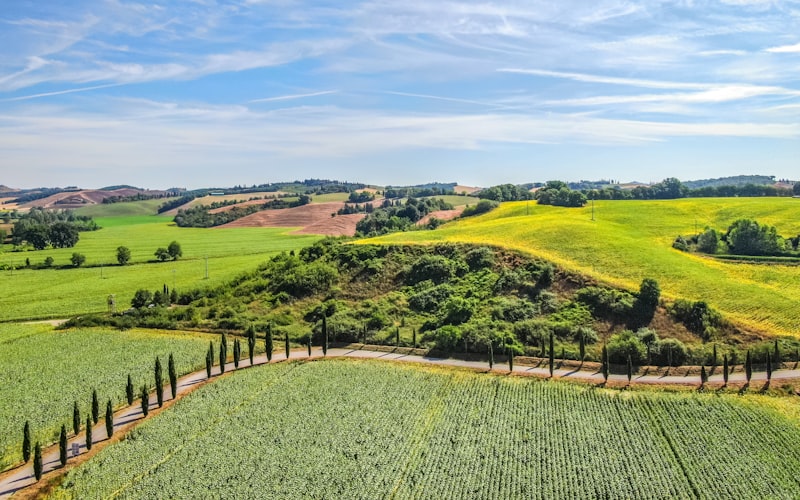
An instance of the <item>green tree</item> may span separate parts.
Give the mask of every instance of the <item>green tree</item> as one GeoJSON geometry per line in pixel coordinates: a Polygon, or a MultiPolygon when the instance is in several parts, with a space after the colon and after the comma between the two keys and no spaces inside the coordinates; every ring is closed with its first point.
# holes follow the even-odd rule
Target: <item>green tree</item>
{"type": "Polygon", "coordinates": [[[252,366],[254,362],[254,354],[256,343],[256,331],[252,323],[247,330],[248,352],[250,364],[252,366]]]}
{"type": "Polygon", "coordinates": [[[168,372],[170,383],[171,393],[173,401],[176,398],[178,386],[177,374],[175,364],[174,357],[172,353],[170,353],[168,361],[168,372]]]}
{"type": "Polygon", "coordinates": [[[62,424],[60,433],[59,442],[59,456],[60,462],[62,467],[66,465],[68,456],[67,455],[67,442],[68,444],[66,426],[62,424]]]}
{"type": "Polygon", "coordinates": [[[627,361],[627,378],[629,385],[630,383],[632,378],[633,370],[633,365],[630,354],[629,356],[628,354],[627,361]]]}
{"type": "MultiPolygon", "coordinates": [[[[325,315],[323,313],[322,326],[322,334],[323,332],[322,346],[323,356],[327,356],[328,342],[328,335],[327,320],[325,315]]],[[[399,328],[398,330],[398,339],[399,337],[399,328]]]]}
{"type": "Polygon", "coordinates": [[[92,397],[91,410],[91,416],[93,423],[97,423],[99,419],[99,402],[98,398],[97,391],[93,389],[92,397]]]}
{"type": "Polygon", "coordinates": [[[233,357],[234,365],[235,369],[238,369],[239,365],[240,358],[241,352],[240,340],[238,338],[234,340],[233,351],[233,357]]]}
{"type": "Polygon", "coordinates": [[[602,349],[601,356],[601,369],[604,381],[608,381],[609,371],[609,362],[607,346],[605,344],[602,349]]]}
{"type": "MultiPolygon", "coordinates": [[[[265,349],[268,362],[271,362],[274,348],[272,328],[272,323],[269,323],[266,328],[265,337],[265,349]]],[[[288,358],[288,347],[287,349],[287,360],[288,358]]]]}
{"type": "Polygon", "coordinates": [[[71,248],[75,246],[79,239],[78,229],[73,225],[67,222],[57,222],[49,227],[49,240],[51,245],[55,248],[71,248]]]}
{"type": "Polygon", "coordinates": [[[727,385],[729,376],[729,368],[727,354],[723,354],[723,375],[724,385],[727,385]]]}
{"type": "Polygon", "coordinates": [[[493,367],[494,363],[493,343],[490,339],[488,343],[489,363],[489,370],[491,371],[493,367]]]}
{"type": "Polygon", "coordinates": [[[182,252],[181,245],[176,241],[172,241],[168,246],[167,250],[170,257],[174,260],[176,260],[182,256],[182,252]]]}
{"type": "Polygon", "coordinates": [[[207,378],[209,379],[211,378],[211,374],[213,362],[214,353],[213,346],[213,342],[210,342],[209,349],[206,354],[206,366],[207,378]]]}
{"type": "Polygon", "coordinates": [[[52,267],[54,263],[54,261],[53,257],[49,256],[45,258],[44,261],[43,265],[48,268],[52,267]]]}
{"type": "Polygon", "coordinates": [[[149,410],[149,394],[146,386],[142,385],[140,392],[140,406],[144,417],[147,417],[149,410]]]}
{"type": "Polygon", "coordinates": [[[85,255],[75,252],[74,251],[70,259],[71,262],[74,267],[79,267],[85,263],[86,259],[85,255]]]}
{"type": "Polygon", "coordinates": [[[155,386],[156,394],[159,408],[163,406],[163,379],[162,366],[159,358],[157,355],[155,362],[154,370],[155,386]]]}
{"type": "Polygon", "coordinates": [[[131,256],[131,252],[129,248],[124,246],[119,246],[116,250],[116,258],[119,265],[123,266],[127,264],[130,260],[131,256]]]}
{"type": "Polygon", "coordinates": [[[759,225],[756,221],[747,219],[741,219],[736,221],[729,227],[727,235],[727,240],[731,253],[742,255],[772,255],[781,253],[785,248],[785,241],[778,235],[775,227],[766,225],[759,225]]]}
{"type": "Polygon", "coordinates": [[[76,400],[73,407],[73,430],[75,435],[79,434],[81,421],[79,406],[76,400]]]}
{"type": "Polygon", "coordinates": [[[285,335],[285,351],[286,359],[288,360],[290,356],[290,343],[288,333],[288,331],[285,335]]]}
{"type": "Polygon", "coordinates": [[[413,348],[417,349],[417,333],[416,328],[413,328],[412,331],[412,342],[413,348]]]}
{"type": "Polygon", "coordinates": [[[702,365],[701,368],[701,372],[700,376],[701,380],[701,386],[706,384],[708,381],[708,377],[707,372],[704,365],[702,365]]]}
{"type": "Polygon", "coordinates": [[[715,254],[719,243],[719,235],[714,229],[710,228],[704,231],[703,233],[698,236],[698,240],[697,249],[701,252],[708,254],[715,254]]]}
{"type": "Polygon", "coordinates": [[[27,420],[24,425],[23,431],[22,452],[24,462],[26,463],[30,460],[31,450],[31,445],[30,426],[27,420]]]}
{"type": "Polygon", "coordinates": [[[107,403],[105,415],[105,425],[108,439],[112,437],[114,431],[114,427],[113,410],[111,400],[108,400],[107,403]]]}
{"type": "Polygon", "coordinates": [[[92,433],[92,425],[93,423],[91,418],[87,417],[86,421],[85,432],[85,443],[87,451],[91,450],[93,442],[92,433]]]}
{"type": "Polygon", "coordinates": [[[549,358],[548,357],[549,365],[549,371],[550,377],[553,377],[554,371],[554,364],[555,359],[554,354],[554,335],[551,330],[549,338],[549,354],[548,352],[549,358]]]}
{"type": "Polygon", "coordinates": [[[656,280],[649,278],[644,278],[640,285],[639,293],[633,305],[633,318],[635,323],[634,327],[643,327],[648,325],[652,320],[657,309],[660,297],[660,288],[656,280]]]}
{"type": "Polygon", "coordinates": [[[312,351],[312,337],[311,333],[309,333],[307,339],[307,347],[308,355],[310,358],[312,351]]]}
{"type": "Polygon", "coordinates": [[[746,354],[745,367],[746,379],[747,383],[749,383],[751,379],[752,375],[752,365],[751,354],[749,350],[748,350],[746,354]]]}
{"type": "Polygon", "coordinates": [[[621,365],[627,362],[628,355],[630,356],[633,364],[636,366],[640,366],[646,358],[646,347],[642,341],[632,332],[625,330],[611,337],[607,345],[607,350],[610,362],[621,365]]]}
{"type": "Polygon", "coordinates": [[[221,337],[221,341],[219,354],[220,374],[223,374],[225,370],[225,365],[227,358],[227,339],[225,333],[222,333],[221,337]]]}
{"type": "Polygon", "coordinates": [[[128,374],[126,386],[126,398],[128,405],[132,405],[134,398],[134,388],[130,374],[128,374]]]}
{"type": "Polygon", "coordinates": [[[766,368],[767,380],[769,381],[771,380],[772,372],[772,359],[769,352],[767,352],[766,361],[766,368]]]}
{"type": "Polygon", "coordinates": [[[153,299],[153,295],[149,290],[140,289],[135,292],[133,299],[131,301],[131,307],[138,309],[145,307],[151,303],[153,299]]]}
{"type": "Polygon", "coordinates": [[[35,480],[40,481],[43,471],[42,454],[40,442],[36,442],[34,449],[33,467],[35,480]]]}
{"type": "Polygon", "coordinates": [[[154,252],[155,257],[159,260],[159,261],[164,262],[170,259],[170,254],[169,252],[166,248],[160,247],[154,252]]]}
{"type": "Polygon", "coordinates": [[[509,349],[508,354],[509,371],[512,372],[513,372],[513,363],[514,353],[513,349],[509,349]]]}

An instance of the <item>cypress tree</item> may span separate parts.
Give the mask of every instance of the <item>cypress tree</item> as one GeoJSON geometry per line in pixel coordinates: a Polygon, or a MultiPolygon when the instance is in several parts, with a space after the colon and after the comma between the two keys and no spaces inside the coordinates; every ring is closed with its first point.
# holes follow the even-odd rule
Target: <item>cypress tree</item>
{"type": "Polygon", "coordinates": [[[551,378],[554,372],[554,362],[555,358],[554,353],[554,336],[551,331],[549,338],[549,373],[551,378]]]}
{"type": "Polygon", "coordinates": [[[585,359],[585,335],[581,333],[579,339],[579,352],[581,364],[585,359]]]}
{"type": "Polygon", "coordinates": [[[248,350],[249,359],[251,367],[254,363],[254,353],[256,344],[255,329],[252,324],[248,328],[247,332],[248,350]]]}
{"type": "Polygon", "coordinates": [[[130,374],[129,374],[127,378],[126,391],[126,398],[128,405],[132,405],[134,398],[134,388],[132,382],[132,380],[130,374]]]}
{"type": "Polygon", "coordinates": [[[154,368],[155,376],[155,386],[158,405],[159,407],[163,406],[163,381],[162,368],[159,357],[157,355],[154,368]]]}
{"type": "Polygon", "coordinates": [[[492,370],[494,362],[493,346],[493,342],[490,341],[488,346],[489,354],[489,369],[492,370]]]}
{"type": "Polygon", "coordinates": [[[59,442],[59,457],[62,467],[66,465],[67,461],[67,436],[66,425],[62,424],[60,433],[59,442]]]}
{"type": "Polygon", "coordinates": [[[79,434],[81,421],[80,415],[80,411],[76,400],[73,407],[73,430],[75,435],[79,434]]]}
{"type": "Polygon", "coordinates": [[[285,335],[285,355],[287,360],[289,359],[290,355],[290,344],[288,332],[285,335]]]}
{"type": "Polygon", "coordinates": [[[767,380],[769,381],[771,380],[772,372],[772,366],[771,357],[769,352],[767,352],[766,361],[766,368],[767,380]]]}
{"type": "Polygon", "coordinates": [[[632,377],[633,372],[632,361],[630,355],[628,355],[627,358],[627,379],[629,384],[630,384],[632,377]]]}
{"type": "Polygon", "coordinates": [[[43,470],[42,457],[41,446],[39,442],[36,442],[34,449],[33,468],[36,481],[39,481],[41,478],[43,470]]]}
{"type": "Polygon", "coordinates": [[[174,357],[171,352],[168,359],[168,372],[170,383],[172,399],[176,399],[178,385],[177,378],[176,368],[175,366],[174,357]]]}
{"type": "MultiPolygon", "coordinates": [[[[268,362],[271,362],[274,347],[273,344],[272,323],[268,323],[265,335],[265,349],[268,362]]],[[[288,353],[287,356],[288,359],[288,353]]]]}
{"type": "Polygon", "coordinates": [[[93,423],[97,423],[99,419],[99,403],[97,394],[96,390],[93,390],[92,399],[91,411],[91,415],[93,423]]]}
{"type": "Polygon", "coordinates": [[[723,375],[724,385],[727,385],[729,376],[729,370],[727,354],[726,353],[723,357],[723,375]]]}
{"type": "Polygon", "coordinates": [[[26,463],[30,460],[31,452],[31,447],[30,426],[27,420],[24,425],[23,431],[22,452],[24,462],[26,463]]]}
{"type": "Polygon", "coordinates": [[[700,379],[701,377],[701,386],[706,384],[708,380],[708,376],[704,364],[701,368],[700,379]]]}
{"type": "Polygon", "coordinates": [[[395,335],[395,339],[396,347],[399,347],[400,341],[400,331],[398,326],[396,329],[395,335]]]}
{"type": "Polygon", "coordinates": [[[234,368],[238,370],[240,358],[241,352],[240,340],[237,338],[234,342],[233,350],[234,360],[234,368]]]}
{"type": "Polygon", "coordinates": [[[206,366],[207,378],[210,379],[211,377],[211,373],[213,361],[213,343],[210,343],[209,350],[206,354],[206,366]]]}
{"type": "Polygon", "coordinates": [[[105,425],[107,433],[107,437],[110,438],[113,434],[114,430],[113,415],[113,410],[111,400],[108,400],[106,408],[105,419],[105,425]]]}
{"type": "Polygon", "coordinates": [[[222,333],[221,340],[220,350],[219,354],[220,368],[220,374],[223,374],[225,370],[225,363],[227,359],[227,341],[225,333],[222,333]]]}
{"type": "Polygon", "coordinates": [[[323,339],[322,340],[322,346],[323,356],[327,356],[328,340],[328,332],[326,316],[323,315],[322,326],[323,339]]]}
{"type": "Polygon", "coordinates": [[[604,345],[602,349],[601,356],[601,361],[602,365],[601,367],[604,381],[608,381],[609,371],[608,356],[607,347],[604,345]]]}
{"type": "Polygon", "coordinates": [[[513,372],[513,360],[514,354],[513,350],[510,350],[509,348],[508,355],[509,371],[512,372],[513,372]]]}
{"type": "Polygon", "coordinates": [[[87,451],[91,450],[92,444],[92,419],[89,417],[87,417],[86,422],[85,433],[86,431],[86,439],[85,437],[87,451]]]}
{"type": "Polygon", "coordinates": [[[413,328],[412,331],[412,343],[414,348],[416,349],[417,347],[417,333],[416,328],[413,328]]]}
{"type": "Polygon", "coordinates": [[[716,343],[714,344],[713,345],[712,362],[712,366],[717,366],[717,359],[718,361],[717,352],[717,347],[716,343]]]}
{"type": "Polygon", "coordinates": [[[775,368],[778,369],[780,368],[781,359],[781,355],[778,341],[777,338],[774,342],[774,358],[775,368]]]}
{"type": "Polygon", "coordinates": [[[746,379],[747,383],[749,383],[751,379],[752,375],[752,371],[751,356],[750,352],[748,349],[746,356],[745,367],[746,379]]]}
{"type": "Polygon", "coordinates": [[[149,395],[146,386],[142,385],[140,392],[140,404],[143,416],[146,417],[149,411],[149,395]]]}
{"type": "Polygon", "coordinates": [[[367,341],[367,327],[365,324],[362,333],[362,344],[366,345],[367,341]]]}
{"type": "Polygon", "coordinates": [[[307,350],[309,358],[311,356],[312,346],[312,337],[311,333],[309,333],[307,339],[307,350]]]}

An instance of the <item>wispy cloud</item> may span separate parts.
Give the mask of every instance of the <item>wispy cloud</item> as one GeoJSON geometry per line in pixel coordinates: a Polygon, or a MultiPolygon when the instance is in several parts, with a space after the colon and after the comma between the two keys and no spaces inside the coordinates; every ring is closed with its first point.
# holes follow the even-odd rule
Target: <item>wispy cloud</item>
{"type": "Polygon", "coordinates": [[[766,52],[771,53],[800,53],[800,43],[796,43],[798,44],[778,46],[765,49],[766,52]]]}
{"type": "Polygon", "coordinates": [[[251,103],[268,102],[283,101],[299,99],[335,94],[339,92],[338,90],[328,90],[322,91],[300,94],[294,94],[278,96],[263,98],[253,99],[247,102],[251,103]]]}

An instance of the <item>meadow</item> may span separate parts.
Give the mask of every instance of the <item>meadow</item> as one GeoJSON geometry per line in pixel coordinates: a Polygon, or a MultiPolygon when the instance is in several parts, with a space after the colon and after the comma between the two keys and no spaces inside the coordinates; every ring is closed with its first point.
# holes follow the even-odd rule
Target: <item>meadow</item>
{"type": "Polygon", "coordinates": [[[30,421],[33,439],[48,443],[56,441],[62,423],[71,428],[73,405],[75,401],[79,403],[83,420],[89,415],[92,391],[96,389],[103,409],[108,399],[117,407],[124,401],[127,377],[129,373],[137,390],[143,385],[153,386],[153,364],[156,356],[160,356],[165,373],[169,354],[173,353],[178,374],[184,374],[204,366],[204,356],[211,339],[218,341],[218,336],[170,331],[146,330],[113,331],[105,329],[86,329],[54,330],[52,326],[41,324],[0,324],[0,399],[3,403],[0,407],[0,471],[21,459],[22,428],[26,420],[30,421]]]}
{"type": "Polygon", "coordinates": [[[0,272],[0,321],[52,317],[66,317],[81,313],[106,311],[107,295],[115,294],[119,310],[127,308],[135,291],[141,288],[156,290],[164,285],[179,290],[213,287],[257,266],[269,257],[279,252],[299,249],[318,240],[320,236],[288,234],[293,230],[284,228],[221,228],[215,229],[179,228],[172,223],[170,217],[141,215],[117,217],[99,217],[95,219],[103,229],[80,233],[80,240],[74,248],[19,252],[6,251],[0,254],[0,266],[16,267],[0,272]],[[159,247],[167,247],[171,241],[179,241],[184,255],[177,261],[155,262],[154,252],[159,247]],[[116,249],[126,245],[131,251],[131,263],[121,267],[116,263],[116,249]],[[25,269],[25,260],[30,259],[32,266],[40,265],[48,255],[54,259],[54,269],[25,269]],[[86,255],[86,262],[82,268],[72,268],[69,263],[73,251],[86,255]],[[208,264],[208,279],[206,279],[206,257],[208,264]]]}
{"type": "Polygon", "coordinates": [[[800,426],[769,404],[760,406],[761,397],[682,393],[618,391],[518,377],[508,377],[376,361],[326,360],[275,364],[236,372],[201,388],[135,429],[127,439],[101,450],[95,457],[69,472],[51,498],[154,498],[158,497],[273,498],[785,498],[796,496],[800,483],[797,475],[800,426]]]}
{"type": "Polygon", "coordinates": [[[800,287],[800,266],[790,265],[736,263],[677,251],[670,246],[676,236],[697,234],[707,226],[724,231],[735,219],[748,218],[777,227],[778,233],[786,237],[800,235],[800,200],[783,198],[727,198],[723,199],[686,199],[662,201],[599,201],[582,208],[567,208],[539,205],[534,202],[506,203],[486,215],[456,221],[436,230],[398,233],[363,241],[367,243],[419,244],[446,242],[490,244],[521,251],[614,286],[636,290],[644,277],[657,279],[665,299],[683,298],[705,301],[742,328],[765,335],[798,336],[796,326],[800,320],[800,287]]]}

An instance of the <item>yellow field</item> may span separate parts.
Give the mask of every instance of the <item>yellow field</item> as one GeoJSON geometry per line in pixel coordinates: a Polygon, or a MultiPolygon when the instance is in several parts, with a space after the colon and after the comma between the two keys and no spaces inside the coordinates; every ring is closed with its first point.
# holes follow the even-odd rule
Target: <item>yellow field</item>
{"type": "Polygon", "coordinates": [[[606,283],[635,290],[643,278],[652,277],[658,281],[665,297],[704,300],[741,327],[765,334],[800,336],[800,266],[788,265],[730,263],[680,252],[671,248],[672,241],[678,234],[689,235],[708,226],[724,230],[737,218],[751,218],[777,227],[779,234],[788,237],[800,234],[800,200],[783,198],[728,198],[724,199],[690,199],[659,201],[598,201],[594,207],[595,220],[591,221],[592,205],[580,209],[540,206],[533,202],[507,203],[489,214],[454,222],[434,231],[399,233],[364,241],[368,243],[408,243],[463,242],[496,245],[517,250],[549,260],[567,269],[591,276],[606,283]]]}

